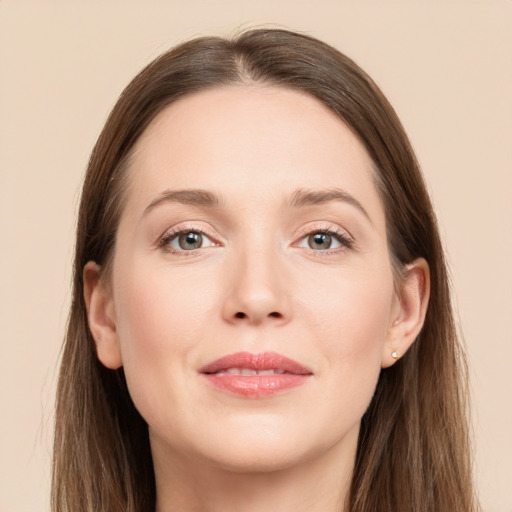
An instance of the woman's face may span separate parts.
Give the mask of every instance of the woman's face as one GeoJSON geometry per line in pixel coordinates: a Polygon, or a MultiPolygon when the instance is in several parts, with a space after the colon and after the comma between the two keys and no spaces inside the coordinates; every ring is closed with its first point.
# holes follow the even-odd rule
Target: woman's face
{"type": "Polygon", "coordinates": [[[317,100],[302,93],[274,86],[229,86],[184,97],[159,114],[138,141],[130,166],[125,205],[118,232],[106,311],[113,325],[112,343],[97,342],[99,358],[109,367],[123,365],[133,402],[147,422],[154,456],[182,458],[244,471],[282,468],[332,452],[353,456],[360,420],[371,400],[381,367],[390,364],[393,325],[401,305],[395,294],[386,237],[384,209],[372,179],[370,157],[351,131],[317,100]]]}

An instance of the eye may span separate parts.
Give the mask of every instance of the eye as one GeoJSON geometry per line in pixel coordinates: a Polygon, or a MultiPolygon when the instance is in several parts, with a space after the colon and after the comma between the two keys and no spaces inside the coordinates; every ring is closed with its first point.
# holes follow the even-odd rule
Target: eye
{"type": "Polygon", "coordinates": [[[340,245],[330,234],[326,233],[322,233],[318,232],[310,235],[307,237],[307,241],[308,245],[311,249],[315,249],[324,250],[333,248],[332,245],[337,243],[340,245]]]}
{"type": "Polygon", "coordinates": [[[341,247],[351,248],[353,244],[352,239],[346,234],[337,230],[326,229],[313,232],[302,238],[298,243],[298,247],[303,247],[318,251],[323,251],[340,249],[341,247]]]}
{"type": "Polygon", "coordinates": [[[161,246],[174,252],[189,251],[217,245],[203,232],[195,230],[184,230],[168,233],[161,241],[161,246]]]}

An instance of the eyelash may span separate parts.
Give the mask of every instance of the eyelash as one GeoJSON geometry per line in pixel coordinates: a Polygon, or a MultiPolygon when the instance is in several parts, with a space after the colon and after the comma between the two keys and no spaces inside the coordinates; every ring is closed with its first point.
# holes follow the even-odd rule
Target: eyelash
{"type": "Polygon", "coordinates": [[[214,237],[209,233],[206,230],[192,226],[187,226],[176,229],[172,229],[164,234],[162,238],[158,241],[157,246],[167,252],[174,255],[181,256],[191,256],[195,254],[199,249],[187,250],[176,250],[170,247],[170,243],[178,236],[183,233],[197,233],[205,236],[212,240],[213,243],[217,245],[214,240],[214,237]]]}
{"type": "Polygon", "coordinates": [[[333,249],[318,250],[307,248],[316,255],[321,256],[328,256],[354,249],[354,240],[347,232],[340,229],[329,226],[322,227],[324,228],[310,230],[310,229],[303,231],[300,234],[299,242],[309,236],[316,234],[325,234],[330,236],[340,243],[341,247],[333,249]]]}
{"type": "MultiPolygon", "coordinates": [[[[327,256],[354,249],[354,240],[344,231],[329,226],[320,229],[306,230],[300,233],[299,243],[307,237],[316,234],[324,234],[333,237],[336,241],[340,243],[341,247],[333,249],[318,250],[307,248],[316,255],[327,256]]],[[[192,227],[181,227],[177,229],[173,229],[165,233],[157,243],[158,248],[162,249],[169,253],[180,256],[192,256],[200,249],[182,250],[175,250],[168,245],[182,233],[197,233],[205,236],[212,240],[213,243],[218,246],[219,244],[215,242],[213,236],[203,229],[191,226],[192,227]]],[[[295,247],[298,242],[295,242],[294,245],[295,247]]]]}

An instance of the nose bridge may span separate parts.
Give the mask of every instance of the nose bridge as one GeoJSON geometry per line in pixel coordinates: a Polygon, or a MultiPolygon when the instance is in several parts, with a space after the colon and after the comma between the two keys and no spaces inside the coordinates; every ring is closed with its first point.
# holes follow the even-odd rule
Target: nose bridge
{"type": "Polygon", "coordinates": [[[230,272],[230,287],[225,301],[224,310],[225,317],[230,321],[243,322],[251,324],[257,324],[267,321],[283,323],[287,321],[290,315],[289,292],[286,285],[285,271],[282,256],[276,245],[274,237],[267,233],[263,236],[257,235],[246,238],[234,252],[230,272]]]}

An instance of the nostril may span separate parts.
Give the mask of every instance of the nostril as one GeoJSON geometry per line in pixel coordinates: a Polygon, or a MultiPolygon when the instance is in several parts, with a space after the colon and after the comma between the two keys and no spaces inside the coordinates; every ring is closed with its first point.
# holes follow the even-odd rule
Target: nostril
{"type": "MultiPolygon", "coordinates": [[[[247,318],[247,315],[243,312],[238,312],[235,314],[235,318],[242,319],[247,318]]],[[[267,316],[276,318],[280,318],[282,317],[281,313],[277,312],[272,312],[267,316]]]]}

